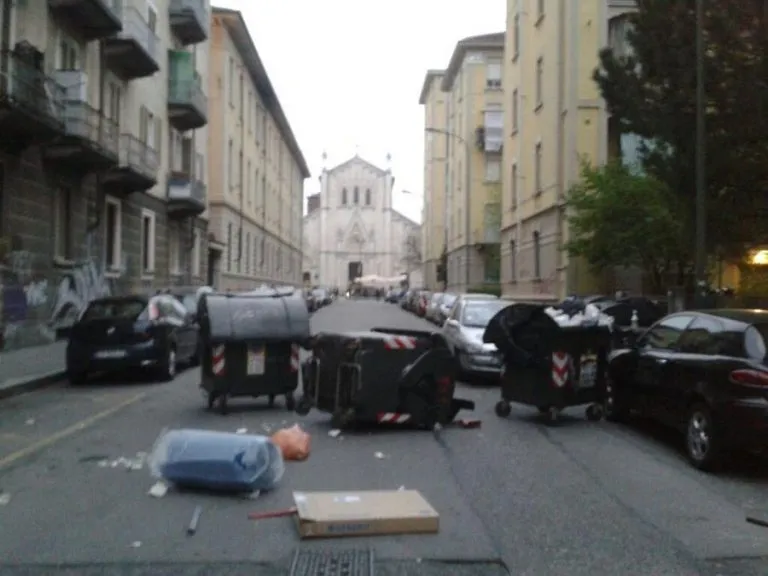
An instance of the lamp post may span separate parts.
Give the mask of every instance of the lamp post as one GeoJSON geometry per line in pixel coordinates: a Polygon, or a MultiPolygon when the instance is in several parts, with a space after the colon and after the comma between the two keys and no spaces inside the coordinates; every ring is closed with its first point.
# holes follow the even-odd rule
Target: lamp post
{"type": "MultiPolygon", "coordinates": [[[[696,287],[695,292],[697,299],[702,300],[704,283],[707,283],[706,226],[706,169],[705,165],[706,157],[706,131],[705,116],[706,110],[704,77],[705,67],[704,18],[704,0],[696,0],[696,106],[695,179],[696,183],[695,218],[695,271],[696,287]]],[[[696,306],[701,306],[703,302],[698,301],[696,306]]]]}
{"type": "MultiPolygon", "coordinates": [[[[450,131],[438,128],[426,127],[424,132],[429,133],[443,134],[446,138],[445,186],[446,190],[445,226],[445,249],[448,250],[448,227],[450,215],[449,203],[452,196],[452,186],[449,186],[449,177],[450,140],[454,139],[464,146],[465,156],[464,168],[465,172],[465,202],[466,206],[465,215],[465,240],[468,251],[470,244],[470,229],[471,225],[470,208],[470,187],[471,145],[460,135],[450,131]]],[[[467,250],[465,266],[465,288],[468,289],[470,282],[470,271],[469,254],[467,250]]],[[[446,271],[446,291],[447,289],[447,269],[446,271]]]]}

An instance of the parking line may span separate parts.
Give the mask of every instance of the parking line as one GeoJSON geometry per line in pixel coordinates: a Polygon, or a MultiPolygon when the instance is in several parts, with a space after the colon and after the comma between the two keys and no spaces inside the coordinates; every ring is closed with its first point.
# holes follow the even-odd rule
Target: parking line
{"type": "Polygon", "coordinates": [[[129,406],[138,402],[146,397],[146,393],[140,393],[112,407],[83,419],[68,427],[46,437],[28,446],[8,455],[0,459],[0,470],[6,468],[17,461],[50,446],[79,432],[116,413],[129,406]]]}

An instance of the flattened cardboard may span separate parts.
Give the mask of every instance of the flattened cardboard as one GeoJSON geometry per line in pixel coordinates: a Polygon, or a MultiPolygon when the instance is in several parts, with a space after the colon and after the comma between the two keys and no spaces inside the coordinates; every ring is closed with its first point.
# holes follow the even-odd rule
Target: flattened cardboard
{"type": "Polygon", "coordinates": [[[393,534],[424,533],[437,533],[439,529],[439,514],[417,490],[394,490],[390,491],[318,492],[293,492],[297,512],[296,516],[300,538],[319,538],[393,534]]]}

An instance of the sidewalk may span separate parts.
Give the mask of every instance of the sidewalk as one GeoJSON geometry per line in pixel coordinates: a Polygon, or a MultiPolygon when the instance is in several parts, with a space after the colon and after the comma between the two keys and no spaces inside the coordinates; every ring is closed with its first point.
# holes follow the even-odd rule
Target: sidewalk
{"type": "Polygon", "coordinates": [[[23,393],[65,378],[65,360],[66,340],[61,340],[46,345],[23,348],[0,353],[0,399],[23,393]]]}

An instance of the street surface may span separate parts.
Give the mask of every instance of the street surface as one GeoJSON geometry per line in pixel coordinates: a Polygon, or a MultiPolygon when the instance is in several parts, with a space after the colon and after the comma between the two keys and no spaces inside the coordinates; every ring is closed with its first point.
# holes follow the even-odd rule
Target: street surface
{"type": "MultiPolygon", "coordinates": [[[[315,412],[302,419],[280,407],[268,410],[263,400],[236,400],[228,417],[204,411],[197,370],[187,370],[169,384],[106,382],[75,389],[63,384],[0,402],[0,491],[11,499],[0,507],[0,575],[97,574],[136,575],[286,575],[296,547],[375,547],[378,574],[425,576],[580,575],[768,575],[768,530],[745,523],[746,512],[768,515],[768,466],[755,464],[718,477],[698,473],[686,465],[671,435],[652,429],[587,422],[578,409],[557,428],[544,427],[528,408],[515,407],[510,418],[502,421],[492,413],[499,389],[461,386],[458,394],[476,400],[477,411],[463,414],[483,419],[481,429],[447,428],[438,433],[407,431],[328,435],[328,416],[315,412]],[[255,500],[173,492],[158,500],[146,494],[153,483],[146,470],[129,470],[138,453],[148,452],[157,436],[166,427],[192,427],[230,431],[244,428],[259,434],[298,421],[313,435],[312,456],[306,463],[289,463],[280,488],[255,500]],[[440,535],[340,539],[300,543],[291,519],[282,518],[253,522],[245,518],[249,512],[280,509],[292,505],[292,490],[396,489],[401,486],[420,490],[441,515],[440,535]],[[204,507],[197,534],[188,537],[185,532],[196,505],[204,507]]],[[[314,331],[370,328],[379,325],[421,329],[426,323],[384,302],[342,300],[314,315],[314,331]]]]}

